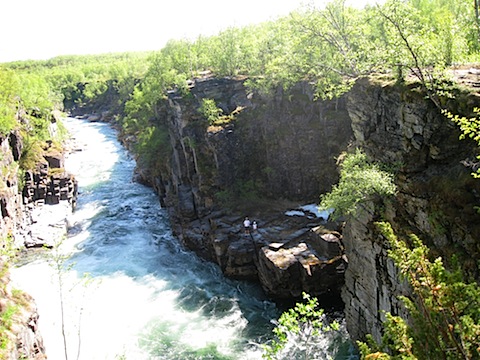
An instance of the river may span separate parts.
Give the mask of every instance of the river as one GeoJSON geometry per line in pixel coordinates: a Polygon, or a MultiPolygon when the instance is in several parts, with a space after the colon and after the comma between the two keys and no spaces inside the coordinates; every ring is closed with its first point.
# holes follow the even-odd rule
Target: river
{"type": "MultiPolygon", "coordinates": [[[[218,267],[199,258],[182,247],[171,233],[166,211],[162,209],[152,189],[132,181],[135,162],[118,142],[114,131],[106,124],[67,118],[65,123],[80,150],[70,153],[66,159],[66,169],[75,175],[79,183],[79,196],[76,210],[68,219],[70,228],[68,235],[54,252],[60,255],[54,263],[66,265],[59,273],[46,258],[44,252],[40,252],[12,270],[12,279],[17,287],[29,293],[35,298],[40,315],[40,327],[49,359],[65,359],[65,347],[69,359],[126,359],[130,360],[151,359],[181,360],[192,359],[232,359],[245,360],[262,358],[262,344],[271,338],[272,323],[281,314],[275,303],[266,298],[258,285],[225,278],[218,267]],[[62,324],[65,328],[66,346],[63,341],[62,324]]],[[[312,358],[355,359],[344,331],[333,340],[330,335],[321,340],[322,351],[312,358]]],[[[285,358],[296,359],[297,355],[288,354],[285,358]]]]}

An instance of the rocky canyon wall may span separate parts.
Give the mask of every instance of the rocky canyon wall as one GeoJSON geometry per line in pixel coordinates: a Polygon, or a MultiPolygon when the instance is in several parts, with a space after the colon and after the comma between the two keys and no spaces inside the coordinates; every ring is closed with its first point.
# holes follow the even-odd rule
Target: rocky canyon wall
{"type": "MultiPolygon", "coordinates": [[[[184,97],[172,91],[159,111],[159,123],[167,128],[170,136],[172,150],[167,171],[163,171],[157,180],[161,181],[159,189],[163,200],[167,201],[170,194],[184,198],[192,198],[194,203],[187,207],[199,213],[215,201],[214,197],[224,190],[240,191],[249,182],[257,182],[251,186],[263,196],[317,201],[319,194],[328,190],[338,177],[335,157],[345,150],[352,133],[344,99],[330,102],[314,101],[312,88],[306,84],[300,84],[287,95],[280,89],[272,96],[264,96],[246,90],[243,79],[226,79],[206,78],[197,80],[190,90],[192,96],[184,97]],[[213,99],[224,114],[233,114],[234,120],[222,125],[209,125],[198,111],[203,99],[213,99]]],[[[193,215],[185,211],[183,215],[193,215]]]]}
{"type": "MultiPolygon", "coordinates": [[[[479,202],[480,189],[477,181],[470,176],[477,148],[472,142],[459,140],[459,130],[426,98],[418,85],[399,85],[372,77],[359,80],[346,96],[336,101],[327,102],[315,100],[309,84],[299,84],[288,94],[279,89],[271,97],[247,90],[242,79],[219,79],[208,77],[193,81],[189,97],[172,91],[158,107],[155,125],[168,133],[168,151],[161,152],[160,165],[155,169],[138,166],[138,175],[155,188],[161,200],[171,211],[174,230],[184,244],[205,258],[218,263],[228,276],[259,280],[269,295],[280,298],[297,297],[305,290],[321,296],[342,290],[349,331],[354,339],[362,339],[369,332],[379,339],[384,310],[397,314],[403,311],[396,297],[409,291],[399,279],[396,268],[387,255],[388,245],[375,228],[374,221],[388,220],[401,237],[414,232],[432,248],[432,255],[449,259],[455,253],[469,274],[478,277],[480,218],[475,208],[479,202]],[[360,146],[372,159],[388,166],[396,175],[398,194],[391,202],[379,204],[372,202],[364,205],[357,217],[347,222],[344,229],[307,211],[301,216],[286,216],[285,211],[300,205],[317,202],[319,195],[331,189],[338,179],[336,159],[342,152],[360,146]],[[213,126],[198,112],[203,99],[213,99],[224,114],[234,114],[234,120],[213,126]],[[248,236],[243,233],[242,222],[244,215],[260,220],[260,227],[256,234],[248,236]]],[[[455,113],[465,113],[479,103],[475,95],[462,94],[454,100],[444,99],[445,105],[455,113]]]]}
{"type": "MultiPolygon", "coordinates": [[[[397,196],[389,202],[369,203],[363,206],[357,217],[347,222],[343,237],[349,264],[345,274],[345,285],[343,292],[348,329],[354,339],[364,339],[365,334],[372,333],[376,339],[380,339],[384,312],[401,315],[405,311],[397,299],[397,295],[408,295],[408,289],[399,279],[398,272],[387,253],[388,245],[373,223],[377,221],[389,221],[398,235],[406,238],[411,234],[417,235],[430,249],[432,256],[441,256],[446,264],[450,262],[452,255],[456,256],[467,274],[474,278],[479,279],[478,260],[480,256],[480,216],[476,210],[480,200],[480,182],[471,176],[472,169],[478,149],[473,141],[459,140],[460,132],[457,126],[445,117],[424,94],[419,85],[399,86],[373,78],[360,79],[348,94],[347,107],[352,123],[355,141],[353,146],[360,147],[374,160],[391,167],[396,172],[397,196]]],[[[444,100],[444,106],[454,112],[466,115],[479,103],[476,94],[458,92],[456,100],[444,100]]]]}
{"type": "MultiPolygon", "coordinates": [[[[51,245],[48,235],[35,230],[38,224],[37,210],[44,205],[55,205],[61,203],[71,208],[75,206],[77,194],[77,183],[74,177],[64,171],[64,155],[49,144],[42,150],[44,154],[37,163],[35,169],[23,172],[19,170],[19,163],[23,147],[22,139],[19,133],[13,132],[7,137],[0,139],[1,151],[0,165],[3,170],[3,175],[0,180],[0,204],[2,213],[0,232],[1,239],[12,239],[17,247],[25,246],[29,247],[51,245]]],[[[66,223],[63,230],[66,231],[66,223]]]]}
{"type": "Polygon", "coordinates": [[[268,294],[277,298],[301,297],[302,290],[318,295],[335,294],[339,297],[345,264],[342,254],[341,237],[337,230],[337,224],[326,223],[326,219],[310,212],[298,212],[304,216],[289,216],[284,213],[303,204],[316,204],[321,193],[328,191],[338,178],[336,159],[347,147],[352,135],[350,121],[345,106],[345,98],[334,101],[314,101],[313,89],[307,84],[299,84],[288,94],[279,89],[273,96],[265,96],[244,87],[244,79],[220,79],[205,77],[195,81],[187,97],[173,91],[168,95],[168,99],[159,105],[156,126],[168,133],[169,151],[163,152],[158,169],[137,168],[139,175],[157,190],[162,203],[171,210],[171,217],[175,233],[186,246],[208,260],[218,263],[226,275],[238,278],[260,280],[268,294]],[[224,115],[230,115],[234,118],[222,124],[209,124],[199,111],[203,99],[213,99],[224,115]],[[245,215],[258,222],[258,231],[247,235],[242,224],[245,215]]]}
{"type": "Polygon", "coordinates": [[[0,138],[0,167],[2,171],[0,178],[0,205],[1,209],[0,232],[0,314],[14,310],[14,314],[11,320],[11,325],[2,336],[5,341],[5,347],[0,355],[7,359],[46,359],[42,338],[38,331],[38,315],[34,301],[29,295],[14,290],[10,283],[8,273],[8,265],[9,260],[7,255],[12,248],[51,246],[57,240],[67,232],[67,225],[64,221],[59,224],[53,224],[51,218],[43,225],[39,216],[40,210],[44,207],[61,203],[70,208],[75,205],[77,193],[77,184],[75,178],[63,170],[63,154],[53,150],[49,144],[44,150],[44,155],[35,170],[25,172],[19,171],[19,163],[21,159],[23,148],[23,141],[21,135],[17,132],[12,132],[8,136],[0,138]],[[54,240],[54,236],[60,237],[54,240]]]}

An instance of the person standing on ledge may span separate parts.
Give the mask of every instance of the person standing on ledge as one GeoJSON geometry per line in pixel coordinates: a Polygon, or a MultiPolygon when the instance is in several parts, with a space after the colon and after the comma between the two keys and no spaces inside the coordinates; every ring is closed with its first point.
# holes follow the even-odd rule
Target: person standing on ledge
{"type": "Polygon", "coordinates": [[[246,235],[250,234],[250,225],[251,225],[250,221],[248,217],[245,217],[243,224],[244,226],[245,233],[246,235]]]}

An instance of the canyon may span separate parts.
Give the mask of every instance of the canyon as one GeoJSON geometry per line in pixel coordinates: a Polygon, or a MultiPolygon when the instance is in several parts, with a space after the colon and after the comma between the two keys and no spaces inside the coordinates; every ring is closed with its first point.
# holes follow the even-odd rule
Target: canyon
{"type": "MultiPolygon", "coordinates": [[[[459,141],[460,131],[425,94],[420,83],[414,81],[399,84],[385,76],[371,76],[357,80],[352,89],[341,98],[328,101],[316,99],[313,88],[307,83],[297,84],[289,93],[280,88],[268,95],[248,89],[243,78],[218,79],[207,75],[192,82],[189,97],[173,91],[159,104],[153,125],[168,133],[168,151],[162,150],[159,166],[144,167],[140,158],[137,170],[138,177],[156,190],[163,205],[169,209],[175,233],[185,246],[219,265],[227,276],[260,281],[267,294],[276,299],[298,298],[305,290],[327,303],[343,303],[349,332],[354,340],[363,339],[369,332],[379,341],[385,312],[404,314],[405,310],[397,297],[409,291],[387,253],[389,246],[373,225],[378,220],[388,221],[399,236],[416,235],[430,247],[432,256],[442,257],[447,265],[454,254],[468,276],[478,279],[480,215],[476,209],[480,199],[480,184],[471,174],[476,164],[477,144],[469,139],[459,141]],[[360,147],[371,160],[388,168],[395,174],[397,194],[393,199],[367,199],[355,217],[336,222],[309,212],[302,213],[302,205],[318,203],[320,195],[330,190],[338,180],[338,161],[342,154],[360,147]],[[232,120],[220,125],[207,123],[199,112],[203,99],[213,99],[223,114],[231,115],[232,120]],[[242,221],[245,215],[259,222],[259,233],[251,237],[243,235],[242,221]],[[289,211],[300,212],[300,216],[287,216],[289,211]]],[[[468,116],[479,101],[473,86],[477,80],[470,77],[469,90],[457,88],[455,96],[442,98],[443,106],[453,113],[468,116]]]]}
{"type": "MultiPolygon", "coordinates": [[[[52,247],[65,236],[68,226],[65,216],[75,208],[77,193],[77,183],[74,176],[65,172],[63,168],[64,154],[50,145],[42,151],[43,156],[34,169],[24,172],[20,171],[18,165],[24,145],[21,135],[17,132],[12,132],[9,136],[0,138],[0,166],[5,170],[0,181],[0,203],[2,216],[0,220],[0,248],[4,250],[0,258],[0,310],[16,309],[12,318],[12,327],[5,335],[11,341],[5,343],[9,352],[9,359],[25,358],[30,359],[46,359],[46,351],[43,344],[43,340],[38,328],[39,315],[37,311],[34,299],[28,294],[16,291],[11,284],[7,264],[11,262],[8,254],[15,249],[52,247]],[[9,350],[12,343],[16,346],[9,350]],[[48,207],[53,204],[57,207],[48,207]]],[[[56,130],[56,119],[52,124],[52,131],[56,130]]]]}
{"type": "MultiPolygon", "coordinates": [[[[300,83],[286,93],[281,87],[269,95],[245,87],[246,78],[218,78],[206,75],[191,82],[189,96],[173,90],[158,104],[151,125],[166,134],[166,140],[154,155],[154,161],[137,158],[136,180],[152,187],[158,195],[162,206],[168,209],[174,233],[183,244],[203,258],[217,263],[227,277],[258,281],[269,296],[280,301],[298,299],[304,291],[317,296],[324,305],[344,308],[349,333],[354,340],[363,339],[369,332],[378,340],[381,336],[384,311],[402,315],[405,311],[397,296],[409,291],[387,253],[389,245],[373,224],[380,219],[389,222],[399,236],[417,235],[430,247],[433,256],[441,256],[447,262],[455,255],[468,275],[479,280],[480,216],[476,210],[480,199],[480,183],[470,175],[476,166],[477,144],[469,140],[459,140],[460,130],[426,97],[418,83],[398,84],[388,79],[373,76],[359,79],[348,93],[335,100],[318,100],[310,83],[300,83]],[[329,191],[339,178],[338,162],[343,153],[359,147],[374,161],[386,165],[394,172],[398,191],[394,199],[370,199],[361,206],[356,217],[331,221],[327,213],[316,210],[320,195],[329,191]],[[212,99],[230,120],[220,124],[209,124],[199,111],[203,99],[212,99]],[[242,229],[245,215],[259,223],[258,231],[248,234],[242,229]]],[[[21,153],[22,145],[20,136],[13,134],[1,140],[2,166],[10,170],[3,178],[0,200],[2,211],[2,238],[13,237],[16,243],[28,246],[43,246],[42,236],[32,236],[31,226],[35,223],[34,209],[47,204],[61,203],[74,208],[76,195],[76,181],[71,175],[63,173],[61,156],[46,156],[42,166],[25,176],[27,186],[21,191],[15,164],[21,153]]],[[[467,117],[480,100],[474,90],[457,91],[455,99],[444,99],[445,108],[467,117]]],[[[78,115],[115,124],[112,113],[107,109],[95,109],[96,114],[78,115]]],[[[137,139],[123,135],[119,128],[119,137],[127,147],[133,147],[137,139]]],[[[31,341],[29,353],[42,353],[39,342],[31,341]]],[[[29,318],[35,319],[35,310],[29,318]]]]}

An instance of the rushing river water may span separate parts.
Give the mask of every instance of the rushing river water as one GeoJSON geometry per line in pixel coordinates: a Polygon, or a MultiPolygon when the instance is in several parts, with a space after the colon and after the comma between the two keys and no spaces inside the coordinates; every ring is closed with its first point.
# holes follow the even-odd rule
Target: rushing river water
{"type": "MultiPolygon", "coordinates": [[[[171,233],[167,216],[152,190],[131,181],[135,163],[117,141],[114,131],[105,124],[66,118],[65,124],[82,150],[71,153],[66,160],[66,169],[75,175],[79,183],[78,207],[69,219],[70,231],[58,250],[71,256],[68,261],[69,268],[58,275],[41,255],[12,270],[12,277],[16,286],[30,293],[36,300],[40,315],[40,327],[49,359],[65,359],[64,346],[61,328],[64,323],[68,359],[126,359],[130,360],[151,359],[183,360],[188,359],[262,359],[261,345],[271,337],[272,321],[278,318],[279,312],[275,304],[266,298],[258,286],[225,278],[217,266],[199,259],[196,255],[182,248],[171,233]],[[61,299],[65,308],[61,312],[61,299]]],[[[334,340],[328,337],[321,340],[320,344],[325,350],[310,358],[327,359],[330,355],[335,359],[354,359],[344,334],[334,340]]],[[[291,353],[287,359],[304,358],[291,353]]]]}

